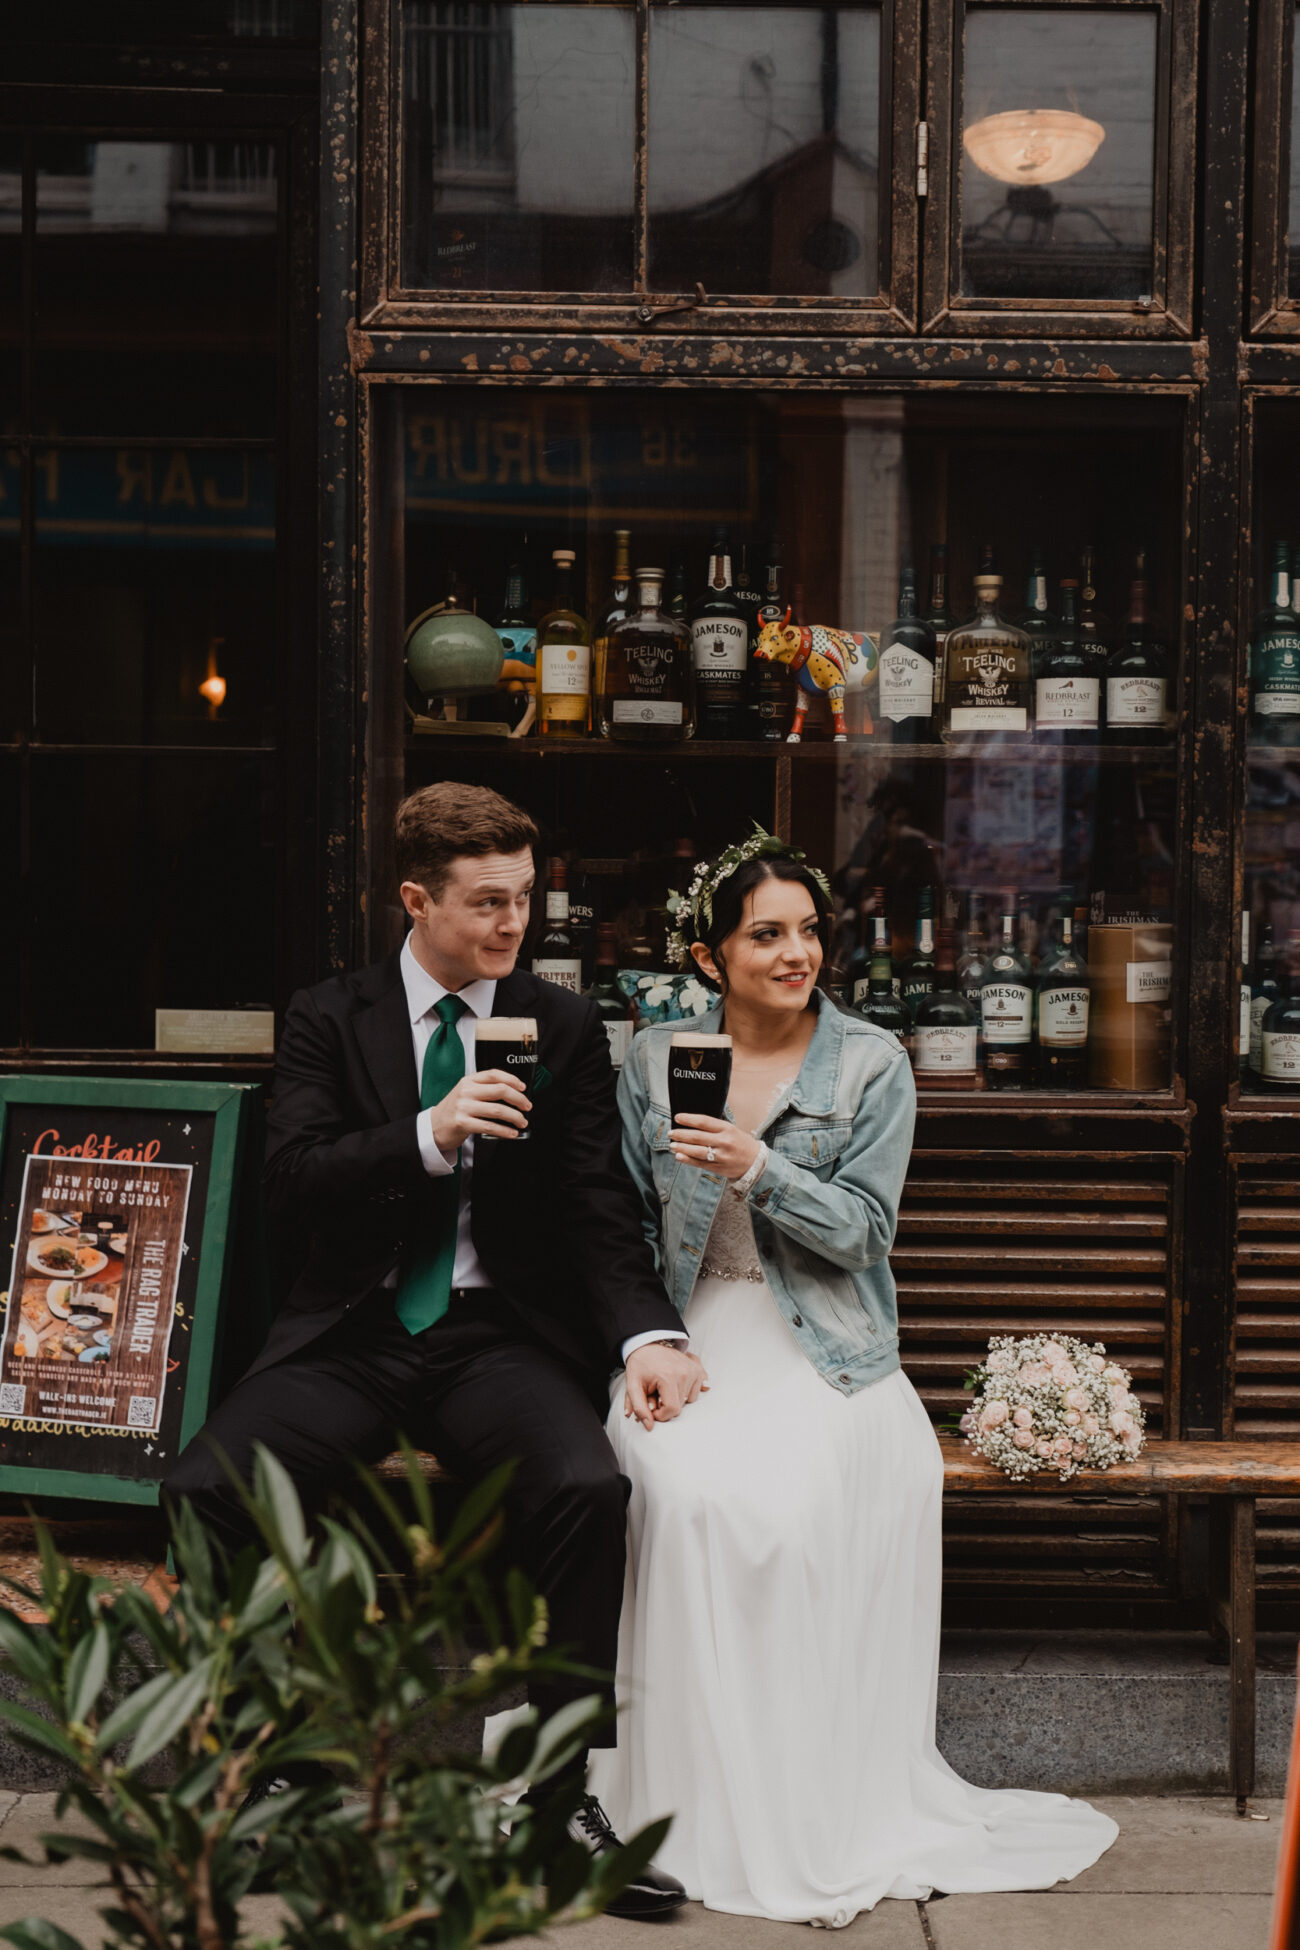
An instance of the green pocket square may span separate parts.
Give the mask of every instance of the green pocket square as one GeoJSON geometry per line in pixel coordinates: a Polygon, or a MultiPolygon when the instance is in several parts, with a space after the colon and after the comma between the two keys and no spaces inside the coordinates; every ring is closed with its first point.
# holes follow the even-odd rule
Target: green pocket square
{"type": "Polygon", "coordinates": [[[538,1064],[530,1089],[529,1094],[534,1097],[552,1084],[553,1079],[549,1071],[543,1066],[538,1064]]]}

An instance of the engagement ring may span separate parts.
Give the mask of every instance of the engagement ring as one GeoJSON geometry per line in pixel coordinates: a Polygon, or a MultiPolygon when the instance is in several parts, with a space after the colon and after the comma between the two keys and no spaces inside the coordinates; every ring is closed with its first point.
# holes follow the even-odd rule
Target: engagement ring
{"type": "Polygon", "coordinates": [[[706,1151],[706,1161],[710,1163],[714,1162],[716,1158],[716,1153],[714,1148],[710,1146],[706,1151]]]}

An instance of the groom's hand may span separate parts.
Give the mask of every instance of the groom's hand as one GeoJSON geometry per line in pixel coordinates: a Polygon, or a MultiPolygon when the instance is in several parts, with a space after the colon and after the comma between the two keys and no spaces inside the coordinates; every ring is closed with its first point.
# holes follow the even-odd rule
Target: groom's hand
{"type": "Polygon", "coordinates": [[[432,1133],[440,1152],[451,1158],[470,1135],[486,1134],[503,1138],[515,1138],[526,1126],[531,1103],[525,1091],[511,1074],[496,1069],[466,1074],[430,1112],[432,1133]]]}
{"type": "Polygon", "coordinates": [[[625,1415],[636,1419],[648,1432],[656,1422],[673,1419],[709,1387],[708,1376],[699,1357],[676,1343],[649,1343],[635,1349],[627,1361],[625,1373],[625,1415]]]}

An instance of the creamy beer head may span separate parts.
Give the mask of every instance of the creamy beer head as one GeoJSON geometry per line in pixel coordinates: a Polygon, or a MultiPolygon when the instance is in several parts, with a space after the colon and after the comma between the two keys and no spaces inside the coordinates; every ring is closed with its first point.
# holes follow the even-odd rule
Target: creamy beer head
{"type": "MultiPolygon", "coordinates": [[[[477,1067],[481,1070],[501,1070],[512,1076],[526,1091],[531,1089],[538,1063],[538,1034],[536,1018],[486,1017],[475,1023],[475,1044],[477,1067]]],[[[498,1142],[494,1133],[477,1133],[478,1141],[498,1142]]],[[[525,1139],[529,1134],[526,1128],[517,1134],[525,1139]]]]}
{"type": "Polygon", "coordinates": [[[668,1060],[669,1104],[674,1120],[686,1113],[723,1118],[729,1090],[733,1040],[727,1035],[712,1035],[682,1031],[672,1034],[668,1060]]]}

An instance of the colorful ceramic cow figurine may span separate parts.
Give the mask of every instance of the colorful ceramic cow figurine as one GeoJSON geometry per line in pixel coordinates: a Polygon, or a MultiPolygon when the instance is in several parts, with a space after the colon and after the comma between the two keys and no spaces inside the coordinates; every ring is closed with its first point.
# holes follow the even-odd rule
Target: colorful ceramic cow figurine
{"type": "MultiPolygon", "coordinates": [[[[866,633],[849,632],[825,626],[799,626],[791,624],[789,610],[782,622],[770,622],[761,629],[754,656],[787,665],[798,677],[795,716],[786,742],[800,743],[810,697],[822,692],[828,696],[834,718],[834,742],[847,742],[843,703],[847,692],[863,690],[877,673],[878,641],[866,633]]],[[[864,729],[869,733],[874,727],[868,713],[864,729]]]]}

